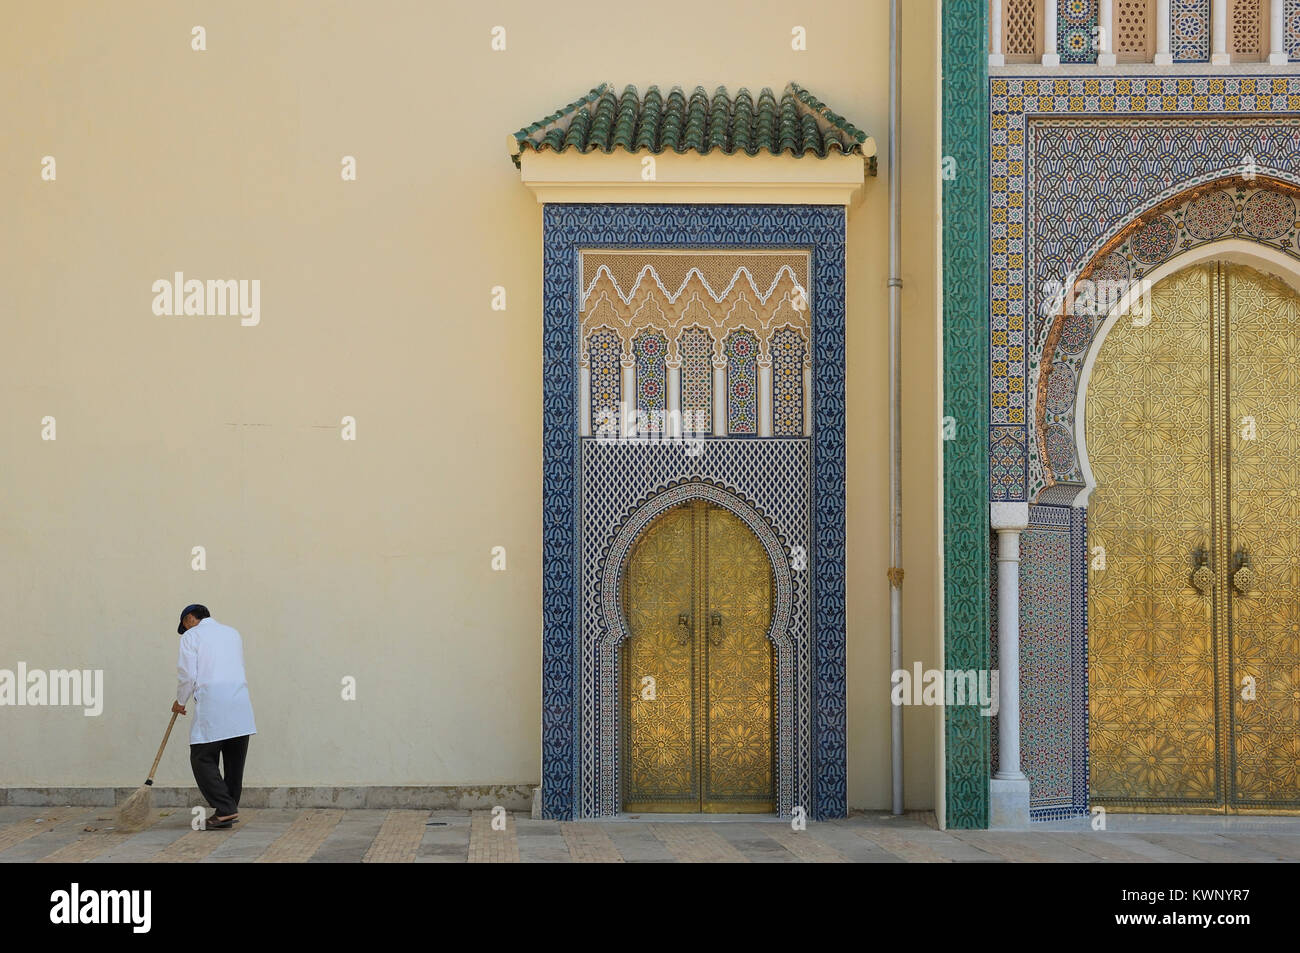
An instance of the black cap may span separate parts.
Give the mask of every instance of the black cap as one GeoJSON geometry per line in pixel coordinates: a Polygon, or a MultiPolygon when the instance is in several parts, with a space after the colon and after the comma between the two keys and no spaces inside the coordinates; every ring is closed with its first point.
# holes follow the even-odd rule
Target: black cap
{"type": "Polygon", "coordinates": [[[184,620],[185,616],[191,614],[195,614],[197,619],[201,619],[210,617],[210,612],[205,606],[198,604],[191,604],[181,611],[177,632],[179,636],[185,633],[184,620]]]}

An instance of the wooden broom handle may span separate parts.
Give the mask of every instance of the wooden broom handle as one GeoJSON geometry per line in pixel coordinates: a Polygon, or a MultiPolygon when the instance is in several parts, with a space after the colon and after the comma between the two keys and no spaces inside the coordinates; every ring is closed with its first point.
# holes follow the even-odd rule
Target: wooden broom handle
{"type": "Polygon", "coordinates": [[[178,713],[173,711],[172,715],[161,744],[148,776],[148,781],[152,782],[157,767],[160,762],[162,755],[177,717],[178,713]]]}

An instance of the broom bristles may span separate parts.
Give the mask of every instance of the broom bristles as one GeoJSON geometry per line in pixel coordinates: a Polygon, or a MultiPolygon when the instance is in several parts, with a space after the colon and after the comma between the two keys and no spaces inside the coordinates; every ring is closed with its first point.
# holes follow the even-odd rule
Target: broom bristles
{"type": "Polygon", "coordinates": [[[142,784],[124,803],[119,810],[117,818],[117,825],[120,830],[129,831],[137,831],[142,829],[148,820],[151,804],[151,786],[142,784]]]}

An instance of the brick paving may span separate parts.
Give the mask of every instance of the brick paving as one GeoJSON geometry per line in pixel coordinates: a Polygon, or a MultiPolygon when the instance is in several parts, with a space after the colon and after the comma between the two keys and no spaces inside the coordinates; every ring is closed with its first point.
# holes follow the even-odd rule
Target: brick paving
{"type": "Polygon", "coordinates": [[[1099,838],[1091,834],[1061,832],[1053,835],[1059,842],[1067,846],[1071,846],[1088,853],[1100,861],[1123,863],[1140,863],[1149,862],[1150,858],[1136,851],[1113,842],[1111,838],[1099,838]]]}
{"type": "Polygon", "coordinates": [[[415,859],[415,863],[466,863],[468,859],[468,840],[471,824],[469,812],[440,811],[432,813],[426,824],[426,830],[415,859]]]}
{"type": "MultiPolygon", "coordinates": [[[[117,847],[122,845],[141,831],[131,833],[118,831],[111,827],[115,822],[112,814],[102,811],[92,815],[93,819],[81,828],[79,833],[73,835],[73,839],[62,846],[50,845],[56,848],[38,858],[37,863],[83,863],[91,861],[117,847]],[[101,837],[80,836],[80,835],[102,833],[101,837]]],[[[159,818],[158,812],[154,812],[144,830],[152,826],[159,818]]]]}
{"type": "Polygon", "coordinates": [[[114,830],[112,807],[0,807],[0,863],[94,863],[117,862],[181,863],[302,862],[329,863],[635,863],[680,862],[849,863],[858,862],[955,863],[988,862],[1127,863],[1300,862],[1300,818],[1138,817],[1111,818],[1108,831],[1092,831],[1086,819],[1042,825],[1020,832],[939,831],[932,816],[919,812],[897,818],[873,811],[822,823],[809,821],[803,830],[772,818],[672,818],[661,815],[628,816],[606,821],[553,822],[505,812],[503,830],[494,829],[492,811],[268,809],[242,811],[240,823],[228,831],[192,831],[189,811],[155,809],[145,830],[135,834],[114,830]]]}
{"type": "Polygon", "coordinates": [[[572,822],[561,822],[560,827],[574,862],[605,863],[624,863],[625,859],[604,829],[599,824],[572,822]]]}
{"type": "Polygon", "coordinates": [[[211,830],[195,831],[191,831],[165,847],[152,857],[148,858],[148,862],[163,863],[178,863],[198,862],[203,860],[233,835],[233,830],[211,830]]]}
{"type": "Polygon", "coordinates": [[[362,860],[367,863],[409,863],[414,861],[425,832],[425,824],[430,812],[425,811],[393,809],[388,815],[362,860]]]}
{"type": "Polygon", "coordinates": [[[98,827],[105,823],[96,819],[106,813],[103,809],[67,808],[58,810],[46,808],[28,818],[0,829],[0,861],[39,861],[43,856],[77,840],[86,827],[98,827]]]}
{"type": "Polygon", "coordinates": [[[38,835],[49,833],[95,815],[87,815],[85,809],[75,809],[70,807],[61,809],[35,809],[30,816],[7,824],[0,828],[0,855],[25,841],[38,835]]]}
{"type": "Polygon", "coordinates": [[[854,832],[877,845],[887,852],[908,862],[927,863],[940,863],[951,862],[951,860],[938,851],[895,830],[863,829],[854,832]]]}
{"type": "Polygon", "coordinates": [[[280,837],[287,832],[300,813],[296,811],[256,810],[240,808],[240,820],[227,838],[201,861],[208,864],[226,863],[243,863],[255,861],[280,837]]]}
{"type": "Polygon", "coordinates": [[[668,848],[678,862],[703,863],[734,862],[748,862],[749,858],[733,847],[707,824],[695,824],[671,822],[652,825],[652,831],[668,848]]]}
{"type": "Polygon", "coordinates": [[[268,846],[264,852],[254,860],[260,863],[297,863],[309,861],[342,819],[345,811],[308,809],[304,811],[293,823],[289,829],[268,846]]]}
{"type": "Polygon", "coordinates": [[[469,837],[467,861],[471,863],[520,862],[515,819],[510,813],[499,814],[505,821],[504,829],[494,829],[492,823],[494,815],[489,811],[473,811],[469,837]]]}

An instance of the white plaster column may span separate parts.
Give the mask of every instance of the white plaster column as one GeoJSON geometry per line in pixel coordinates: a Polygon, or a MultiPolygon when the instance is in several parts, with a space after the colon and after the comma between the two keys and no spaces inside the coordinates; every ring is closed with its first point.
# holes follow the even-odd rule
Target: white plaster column
{"type": "Polygon", "coordinates": [[[812,428],[813,398],[812,391],[812,367],[806,364],[803,371],[804,428],[805,436],[811,436],[812,428]]]}
{"type": "Polygon", "coordinates": [[[1171,4],[1170,0],[1157,0],[1156,47],[1156,51],[1153,62],[1156,65],[1172,65],[1173,61],[1171,49],[1172,25],[1171,4]]]}
{"type": "Polygon", "coordinates": [[[667,419],[665,423],[665,435],[673,439],[681,438],[683,427],[681,415],[681,400],[680,387],[681,367],[680,363],[666,363],[666,380],[667,392],[666,397],[667,419]]]}
{"type": "Polygon", "coordinates": [[[1029,824],[1029,783],[1021,768],[1020,750],[1019,635],[1019,591],[1020,533],[1028,526],[1028,504],[1024,502],[990,503],[990,526],[998,534],[997,577],[998,620],[997,627],[999,689],[998,727],[999,759],[997,769],[990,783],[990,829],[1023,829],[1029,824]]]}
{"type": "Polygon", "coordinates": [[[727,432],[726,369],[725,363],[719,364],[715,362],[713,370],[713,430],[714,436],[725,436],[727,432]]]}
{"type": "Polygon", "coordinates": [[[622,396],[619,410],[620,418],[620,436],[625,439],[636,436],[636,410],[637,402],[635,398],[635,366],[631,363],[623,363],[621,367],[622,381],[622,396]]]}
{"type": "Polygon", "coordinates": [[[1231,58],[1227,51],[1227,0],[1212,0],[1211,65],[1227,65],[1231,63],[1231,58]]]}
{"type": "Polygon", "coordinates": [[[1097,62],[1098,67],[1107,67],[1116,65],[1116,56],[1114,52],[1113,23],[1113,0],[1099,0],[1099,35],[1100,47],[1098,51],[1097,62]]]}
{"type": "Polygon", "coordinates": [[[1285,45],[1285,0],[1271,0],[1270,17],[1270,53],[1267,61],[1272,65],[1284,65],[1288,62],[1288,58],[1285,45]]]}
{"type": "Polygon", "coordinates": [[[592,435],[591,422],[590,379],[590,367],[580,367],[580,392],[579,396],[580,410],[580,436],[588,437],[592,435]]]}
{"type": "Polygon", "coordinates": [[[1057,37],[1057,10],[1059,0],[1045,0],[1044,15],[1044,52],[1041,65],[1049,67],[1055,67],[1060,65],[1057,37]]]}
{"type": "Polygon", "coordinates": [[[999,67],[1005,65],[1005,57],[1002,50],[1003,39],[1002,16],[1002,10],[1003,0],[989,0],[991,7],[991,45],[989,57],[989,67],[999,67]]]}
{"type": "Polygon", "coordinates": [[[766,363],[760,358],[758,365],[758,434],[762,437],[771,437],[773,432],[773,403],[772,364],[770,358],[766,363]]]}

